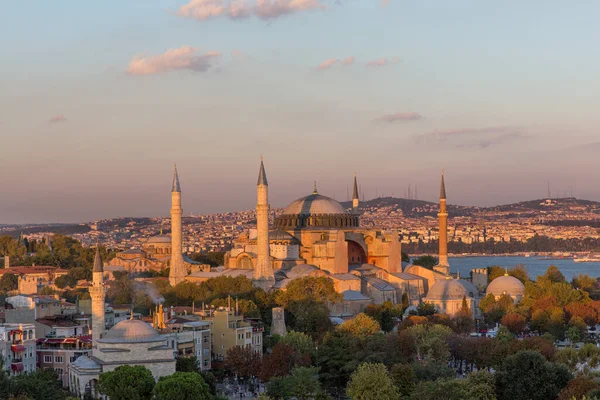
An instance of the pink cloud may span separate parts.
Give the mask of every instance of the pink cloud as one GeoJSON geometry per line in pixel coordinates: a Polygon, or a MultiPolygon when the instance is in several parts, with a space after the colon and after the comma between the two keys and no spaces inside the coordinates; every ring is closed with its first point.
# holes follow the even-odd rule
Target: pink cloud
{"type": "Polygon", "coordinates": [[[355,58],[352,56],[350,56],[348,57],[342,61],[342,64],[346,66],[351,65],[355,62],[355,58]]]}
{"type": "Polygon", "coordinates": [[[189,69],[194,71],[205,72],[211,69],[216,63],[222,54],[217,51],[210,51],[203,54],[197,54],[198,49],[190,46],[184,46],[176,49],[171,49],[160,55],[149,57],[145,57],[137,55],[133,58],[128,67],[127,72],[133,75],[148,75],[180,69],[189,69]]]}
{"type": "Polygon", "coordinates": [[[390,123],[398,121],[412,121],[419,120],[423,118],[420,114],[413,112],[397,112],[399,113],[383,115],[375,120],[387,122],[391,122],[390,123]]]}
{"type": "Polygon", "coordinates": [[[381,67],[387,65],[391,65],[396,64],[400,62],[400,60],[398,57],[394,57],[389,59],[387,58],[382,58],[374,60],[371,61],[366,64],[367,67],[381,67]]]}
{"type": "Polygon", "coordinates": [[[253,16],[265,20],[274,19],[285,15],[303,11],[318,10],[325,10],[326,6],[321,4],[319,0],[256,0],[253,2],[247,2],[244,0],[192,0],[179,8],[177,15],[198,20],[206,20],[218,17],[226,17],[234,20],[247,18],[253,16]]]}
{"type": "Polygon", "coordinates": [[[63,122],[66,121],[66,117],[62,114],[58,114],[50,118],[49,121],[51,123],[63,122]]]}
{"type": "Polygon", "coordinates": [[[340,62],[339,61],[337,58],[332,58],[327,60],[326,60],[319,65],[318,68],[318,69],[323,70],[327,69],[340,62]]]}

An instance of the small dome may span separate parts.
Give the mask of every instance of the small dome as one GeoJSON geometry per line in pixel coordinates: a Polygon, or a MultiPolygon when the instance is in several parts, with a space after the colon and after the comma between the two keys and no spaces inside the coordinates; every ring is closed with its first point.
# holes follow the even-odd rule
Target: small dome
{"type": "Polygon", "coordinates": [[[492,281],[487,288],[486,294],[493,294],[496,296],[500,296],[505,293],[509,295],[514,298],[523,296],[525,290],[525,286],[521,281],[514,277],[509,275],[505,275],[497,278],[492,281]]]}
{"type": "Polygon", "coordinates": [[[159,342],[164,340],[158,332],[148,324],[139,320],[125,320],[118,323],[106,333],[104,337],[98,341],[101,343],[132,343],[136,342],[140,343],[145,342],[159,342]]]}
{"type": "Polygon", "coordinates": [[[150,237],[146,242],[146,244],[170,244],[171,242],[171,237],[166,235],[155,235],[157,236],[150,237]]]}
{"type": "Polygon", "coordinates": [[[347,210],[337,201],[326,196],[325,196],[314,193],[312,194],[298,199],[294,201],[287,207],[286,207],[282,213],[284,215],[312,215],[335,214],[349,214],[347,210]]]}
{"type": "Polygon", "coordinates": [[[453,279],[445,279],[436,281],[427,294],[426,299],[431,300],[455,300],[462,299],[463,297],[467,298],[471,297],[472,298],[476,296],[477,292],[476,288],[469,282],[453,279]]]}

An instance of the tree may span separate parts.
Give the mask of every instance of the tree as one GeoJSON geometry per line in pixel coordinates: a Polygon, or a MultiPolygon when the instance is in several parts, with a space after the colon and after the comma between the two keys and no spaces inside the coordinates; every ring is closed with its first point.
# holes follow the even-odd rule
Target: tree
{"type": "Polygon", "coordinates": [[[412,259],[412,264],[414,265],[418,265],[426,268],[431,269],[436,265],[438,264],[438,259],[435,257],[428,255],[425,255],[412,259]]]}
{"type": "Polygon", "coordinates": [[[254,373],[259,376],[262,381],[267,381],[274,377],[281,377],[286,376],[291,373],[292,369],[297,366],[311,366],[311,361],[310,356],[306,353],[297,353],[294,348],[284,343],[280,342],[273,347],[271,353],[264,355],[262,362],[261,368],[254,373]]]}
{"type": "Polygon", "coordinates": [[[440,325],[416,325],[407,329],[413,336],[414,341],[414,345],[418,359],[427,359],[439,361],[447,361],[450,355],[447,340],[451,335],[452,333],[451,329],[446,326],[440,325]]]}
{"type": "Polygon", "coordinates": [[[9,272],[2,275],[0,279],[0,292],[2,292],[6,293],[10,291],[17,290],[18,288],[18,276],[14,274],[9,272]]]}
{"type": "Polygon", "coordinates": [[[255,375],[260,371],[261,365],[261,360],[259,355],[255,351],[250,348],[239,346],[235,346],[228,349],[225,360],[225,367],[229,369],[239,376],[242,377],[249,377],[255,375]]]}
{"type": "Polygon", "coordinates": [[[587,394],[594,390],[600,389],[600,384],[590,377],[586,376],[577,376],[568,382],[567,386],[559,393],[557,400],[564,400],[581,399],[587,394]]]}
{"type": "Polygon", "coordinates": [[[176,371],[181,372],[199,372],[197,356],[185,357],[180,357],[182,356],[176,358],[176,371]]]}
{"type": "Polygon", "coordinates": [[[493,374],[487,371],[479,370],[480,371],[473,372],[468,376],[466,384],[467,398],[481,400],[496,400],[495,385],[495,379],[493,374]]]}
{"type": "Polygon", "coordinates": [[[525,317],[521,316],[520,314],[514,313],[510,313],[503,316],[501,320],[501,324],[505,326],[512,333],[516,335],[521,333],[524,329],[526,325],[526,321],[525,317]]]}
{"type": "Polygon", "coordinates": [[[379,323],[371,317],[363,313],[359,313],[353,318],[345,322],[336,328],[346,332],[354,336],[363,337],[369,335],[373,335],[381,330],[379,323]]]}
{"type": "Polygon", "coordinates": [[[332,279],[325,277],[315,277],[310,276],[306,277],[294,279],[286,286],[286,291],[281,291],[277,294],[276,299],[277,303],[285,308],[289,308],[293,303],[302,302],[309,300],[316,302],[327,302],[336,303],[342,300],[342,296],[336,292],[332,279]]]}
{"type": "Polygon", "coordinates": [[[437,311],[433,303],[430,303],[425,301],[418,305],[417,310],[417,315],[420,316],[427,316],[435,314],[437,311]]]}
{"type": "Polygon", "coordinates": [[[326,332],[330,330],[333,326],[329,317],[329,309],[325,303],[308,299],[301,301],[295,301],[290,304],[288,309],[291,315],[290,316],[288,325],[294,330],[308,334],[314,339],[320,339],[326,332]]]}
{"type": "Polygon", "coordinates": [[[472,397],[468,397],[468,393],[466,389],[466,382],[456,379],[440,379],[433,381],[425,381],[418,384],[414,392],[410,397],[410,399],[421,400],[436,400],[440,399],[449,400],[455,400],[472,399],[472,397]]]}
{"type": "Polygon", "coordinates": [[[315,344],[312,338],[308,335],[302,332],[298,332],[291,330],[285,336],[281,337],[279,342],[286,345],[290,346],[295,351],[300,354],[307,354],[311,357],[313,357],[315,353],[315,344]]]}
{"type": "Polygon", "coordinates": [[[573,277],[572,282],[572,286],[577,289],[586,290],[584,291],[590,292],[590,288],[591,290],[596,282],[596,280],[595,279],[585,274],[578,274],[573,277]]]}
{"type": "Polygon", "coordinates": [[[552,265],[547,269],[547,270],[545,274],[538,277],[538,282],[543,284],[544,282],[559,283],[565,283],[566,281],[565,277],[564,276],[556,266],[552,265]]]}
{"type": "Polygon", "coordinates": [[[413,391],[416,385],[417,381],[416,375],[413,369],[410,365],[404,364],[394,364],[390,372],[390,376],[394,384],[398,389],[401,396],[406,396],[410,395],[413,391]]]}
{"type": "Polygon", "coordinates": [[[210,400],[214,397],[210,394],[209,386],[198,373],[192,372],[175,372],[174,374],[160,378],[153,390],[155,400],[210,400]]]}
{"type": "Polygon", "coordinates": [[[319,380],[317,368],[299,367],[294,369],[288,379],[291,381],[289,385],[291,394],[293,396],[297,399],[302,400],[314,399],[317,394],[321,392],[321,386],[319,380]]]}
{"type": "Polygon", "coordinates": [[[387,399],[392,400],[401,398],[398,389],[394,386],[385,366],[378,363],[365,363],[360,365],[357,369],[351,376],[347,386],[347,393],[350,398],[354,400],[372,400],[387,399]]]}
{"type": "Polygon", "coordinates": [[[99,381],[99,392],[107,396],[112,400],[150,400],[152,397],[152,393],[155,383],[155,381],[150,371],[146,368],[142,366],[137,366],[123,365],[112,371],[101,373],[99,381]]]}
{"type": "Polygon", "coordinates": [[[554,364],[546,360],[540,353],[531,351],[521,351],[505,359],[496,374],[496,383],[498,400],[533,400],[554,399],[571,378],[571,375],[566,366],[554,364]]]}
{"type": "MultiPolygon", "coordinates": [[[[34,372],[27,374],[22,374],[12,378],[9,387],[11,394],[17,398],[21,397],[25,400],[33,399],[34,400],[61,400],[67,398],[67,393],[62,388],[61,382],[54,370],[44,369],[39,369],[34,372]]],[[[3,389],[0,389],[1,394],[3,389]]]]}

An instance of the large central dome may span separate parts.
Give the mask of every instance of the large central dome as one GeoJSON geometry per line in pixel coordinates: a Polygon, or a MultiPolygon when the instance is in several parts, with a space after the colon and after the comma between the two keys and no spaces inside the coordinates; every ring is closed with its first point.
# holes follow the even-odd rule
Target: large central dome
{"type": "Polygon", "coordinates": [[[318,194],[315,190],[312,194],[298,199],[294,201],[284,209],[282,213],[275,221],[275,227],[284,230],[288,230],[300,228],[354,228],[359,226],[359,219],[358,215],[348,211],[337,201],[329,197],[318,194]]]}
{"type": "Polygon", "coordinates": [[[288,206],[284,210],[282,214],[285,215],[307,215],[330,214],[349,214],[348,212],[340,203],[333,199],[326,196],[321,195],[317,193],[312,194],[298,199],[294,201],[288,206]]]}

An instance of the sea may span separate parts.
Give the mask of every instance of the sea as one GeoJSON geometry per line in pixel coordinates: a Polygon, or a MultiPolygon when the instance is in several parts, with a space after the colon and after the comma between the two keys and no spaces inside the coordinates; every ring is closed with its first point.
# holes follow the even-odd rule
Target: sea
{"type": "Polygon", "coordinates": [[[571,281],[574,276],[578,274],[585,274],[595,278],[600,277],[600,262],[575,263],[572,259],[545,259],[533,255],[529,257],[519,256],[484,256],[462,257],[449,257],[450,268],[451,272],[459,272],[461,277],[468,277],[472,269],[479,268],[483,268],[496,265],[504,268],[506,267],[510,269],[518,265],[523,265],[528,272],[530,279],[534,279],[539,275],[543,275],[549,266],[553,265],[557,267],[565,277],[567,281],[571,281]]]}

